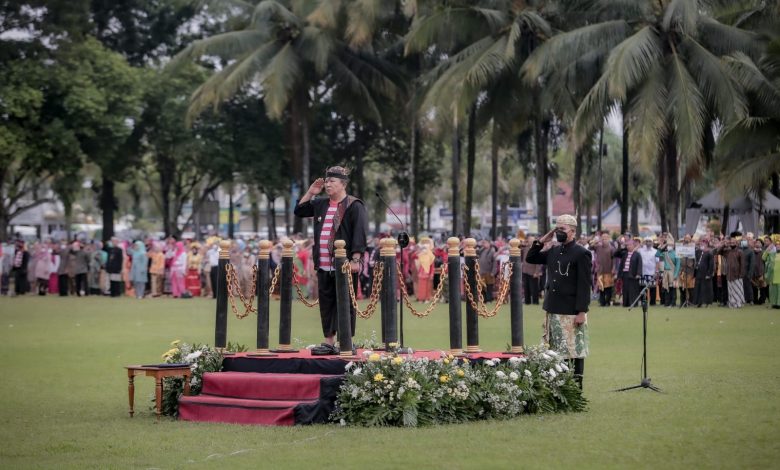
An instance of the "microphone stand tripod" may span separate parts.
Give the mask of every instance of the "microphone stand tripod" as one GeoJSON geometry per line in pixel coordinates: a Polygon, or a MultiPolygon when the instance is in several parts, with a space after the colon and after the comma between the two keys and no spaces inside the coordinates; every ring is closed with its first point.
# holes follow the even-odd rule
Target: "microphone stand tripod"
{"type": "Polygon", "coordinates": [[[640,384],[621,388],[614,391],[619,392],[640,388],[644,388],[652,390],[656,392],[662,393],[661,389],[651,383],[651,379],[647,375],[647,331],[648,309],[647,293],[652,284],[646,282],[639,295],[634,301],[629,308],[629,311],[635,307],[638,301],[641,303],[643,314],[643,345],[642,368],[642,378],[640,384]]]}

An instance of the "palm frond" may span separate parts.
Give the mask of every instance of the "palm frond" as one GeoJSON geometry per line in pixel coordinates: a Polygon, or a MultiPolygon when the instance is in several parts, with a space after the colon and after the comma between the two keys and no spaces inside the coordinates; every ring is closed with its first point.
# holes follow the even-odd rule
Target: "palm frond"
{"type": "Polygon", "coordinates": [[[611,108],[615,105],[615,100],[609,97],[608,88],[608,76],[603,74],[587,94],[580,105],[575,116],[572,135],[573,151],[579,151],[587,142],[590,137],[603,123],[611,108]]]}
{"type": "Polygon", "coordinates": [[[278,42],[272,41],[245,55],[213,75],[195,90],[190,100],[190,104],[187,114],[188,121],[200,114],[203,110],[210,106],[216,108],[222,102],[230,98],[242,87],[249,83],[262,69],[277,52],[281,46],[278,42]]]}
{"type": "Polygon", "coordinates": [[[698,16],[699,16],[698,6],[698,2],[693,0],[672,0],[666,8],[662,22],[662,28],[666,31],[674,31],[683,35],[692,35],[696,33],[698,16]]]}
{"type": "Polygon", "coordinates": [[[423,51],[435,43],[443,50],[449,50],[459,43],[468,43],[475,38],[480,38],[494,33],[497,28],[496,24],[501,17],[506,22],[506,18],[503,13],[492,10],[475,8],[448,8],[421,18],[413,23],[405,38],[405,55],[423,51]]]}
{"type": "Polygon", "coordinates": [[[182,67],[184,63],[196,60],[205,55],[217,56],[226,59],[230,59],[241,56],[259,47],[268,40],[269,36],[268,31],[261,31],[253,29],[233,31],[215,35],[208,38],[194,41],[175,56],[165,67],[169,69],[178,69],[182,67]]]}
{"type": "MultiPolygon", "coordinates": [[[[745,159],[764,158],[766,164],[770,163],[766,158],[769,154],[780,152],[780,121],[764,119],[747,118],[727,128],[719,140],[715,152],[717,159],[725,165],[731,165],[745,159]]],[[[764,175],[771,174],[767,170],[764,175]]]]}
{"type": "Polygon", "coordinates": [[[760,38],[757,34],[734,27],[722,24],[706,16],[700,16],[698,24],[699,36],[698,40],[710,51],[717,56],[732,54],[736,52],[742,52],[755,59],[762,53],[764,45],[760,38]]]}
{"type": "Polygon", "coordinates": [[[268,115],[274,119],[280,119],[292,95],[291,91],[297,86],[303,74],[301,61],[292,44],[286,43],[265,66],[259,78],[263,91],[263,98],[268,115]]]}
{"type": "Polygon", "coordinates": [[[665,72],[663,62],[658,62],[649,72],[646,79],[638,89],[629,107],[630,122],[629,143],[632,150],[638,155],[641,162],[646,170],[650,170],[660,152],[663,140],[668,131],[666,109],[668,97],[668,92],[665,81],[665,72]]]}
{"type": "Polygon", "coordinates": [[[521,69],[522,75],[531,83],[535,82],[541,77],[550,73],[575,61],[584,54],[595,50],[602,51],[605,56],[612,48],[627,38],[631,31],[630,25],[624,20],[614,20],[583,27],[572,31],[559,34],[546,41],[535,50],[525,61],[521,69]]]}
{"type": "Polygon", "coordinates": [[[705,113],[706,107],[702,96],[694,79],[686,67],[682,59],[677,53],[673,52],[671,57],[669,95],[669,107],[667,111],[674,124],[674,129],[678,150],[678,154],[682,160],[700,160],[703,156],[704,129],[705,113]]]}
{"type": "Polygon", "coordinates": [[[287,23],[295,26],[299,28],[303,26],[301,19],[283,4],[275,0],[263,0],[256,6],[252,15],[251,24],[258,26],[273,23],[287,23]]]}
{"type": "Polygon", "coordinates": [[[744,95],[724,63],[707,50],[699,43],[691,37],[686,37],[681,44],[681,48],[686,54],[691,69],[708,104],[714,108],[718,117],[728,123],[743,118],[747,115],[747,105],[744,95]]]}
{"type": "Polygon", "coordinates": [[[780,88],[777,83],[769,79],[750,57],[742,53],[736,53],[723,59],[739,83],[748,91],[756,95],[758,99],[760,108],[764,108],[771,114],[773,111],[775,116],[780,116],[780,88]]]}
{"type": "Polygon", "coordinates": [[[302,30],[298,40],[297,48],[303,57],[314,64],[315,71],[318,76],[322,76],[327,72],[328,62],[336,46],[336,41],[331,31],[314,26],[306,26],[302,30]]]}
{"type": "Polygon", "coordinates": [[[360,48],[369,44],[373,38],[378,21],[383,15],[382,9],[391,2],[384,2],[381,0],[356,0],[350,4],[348,11],[348,20],[345,32],[346,38],[350,47],[356,48],[360,48]]]}
{"type": "Polygon", "coordinates": [[[337,27],[339,16],[341,9],[341,0],[320,0],[312,11],[307,15],[306,19],[307,23],[323,29],[334,29],[337,27]]]}
{"type": "Polygon", "coordinates": [[[540,14],[532,10],[524,10],[518,14],[515,21],[524,24],[528,30],[533,32],[538,36],[544,38],[552,37],[554,33],[551,26],[548,21],[543,18],[540,14]]]}
{"type": "Polygon", "coordinates": [[[638,31],[615,47],[608,57],[604,72],[609,78],[609,92],[611,97],[621,101],[625,100],[630,90],[643,80],[651,68],[655,66],[663,55],[661,39],[652,27],[646,26],[638,31]]]}
{"type": "Polygon", "coordinates": [[[331,70],[334,76],[338,81],[343,90],[356,97],[356,100],[347,100],[350,101],[359,101],[363,108],[372,119],[377,123],[381,123],[382,117],[379,106],[365,83],[346,65],[338,58],[335,58],[331,63],[331,70]]]}

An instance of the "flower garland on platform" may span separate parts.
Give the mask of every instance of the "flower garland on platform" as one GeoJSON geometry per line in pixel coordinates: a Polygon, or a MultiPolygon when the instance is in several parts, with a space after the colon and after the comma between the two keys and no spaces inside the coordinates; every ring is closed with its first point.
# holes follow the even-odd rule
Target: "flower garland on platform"
{"type": "Polygon", "coordinates": [[[440,359],[409,359],[395,354],[389,355],[370,354],[366,363],[348,363],[345,381],[340,390],[336,410],[331,418],[345,425],[378,426],[419,426],[463,422],[482,419],[506,419],[529,413],[582,411],[586,409],[587,402],[566,363],[558,354],[541,347],[529,348],[525,357],[512,357],[505,361],[494,359],[476,362],[443,354],[440,359]]]}

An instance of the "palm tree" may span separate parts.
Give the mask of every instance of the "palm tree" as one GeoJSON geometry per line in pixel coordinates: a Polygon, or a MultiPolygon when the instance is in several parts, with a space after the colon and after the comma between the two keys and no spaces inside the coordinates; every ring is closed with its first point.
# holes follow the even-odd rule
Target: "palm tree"
{"type": "MultiPolygon", "coordinates": [[[[746,191],[761,196],[771,183],[773,192],[777,197],[780,190],[778,181],[780,172],[780,37],[775,37],[768,45],[766,51],[759,60],[755,61],[745,54],[737,53],[727,58],[727,63],[750,96],[750,115],[727,128],[717,144],[716,153],[718,161],[719,179],[724,186],[728,195],[735,195],[746,191]]],[[[779,231],[777,216],[772,230],[779,231]]]]}
{"type": "MultiPolygon", "coordinates": [[[[451,122],[455,136],[453,142],[453,213],[457,212],[458,203],[459,145],[458,129],[463,121],[467,123],[467,186],[464,233],[470,230],[470,221],[477,128],[493,121],[494,141],[492,156],[492,206],[498,206],[498,144],[510,134],[515,122],[528,120],[534,110],[541,109],[540,103],[532,101],[534,86],[525,85],[519,78],[518,70],[523,61],[538,44],[551,35],[552,30],[541,11],[546,2],[536,1],[517,2],[508,0],[475,2],[460,1],[438,4],[418,14],[407,37],[406,48],[408,53],[430,50],[433,46],[445,58],[425,77],[426,93],[420,108],[424,115],[435,114],[437,119],[451,122]]],[[[539,195],[537,202],[539,206],[540,228],[546,223],[547,149],[541,142],[547,136],[540,133],[537,137],[537,155],[544,158],[537,159],[539,195]]],[[[496,231],[497,218],[494,210],[492,233],[496,231]]],[[[543,119],[539,119],[535,126],[541,130],[544,125],[543,119]]],[[[457,218],[453,230],[457,231],[457,218]]]]}
{"type": "MultiPolygon", "coordinates": [[[[658,202],[665,215],[661,225],[678,234],[680,176],[697,177],[701,172],[692,171],[705,165],[705,140],[710,122],[731,123],[745,117],[747,112],[745,97],[732,75],[719,57],[739,51],[753,58],[761,51],[755,34],[722,23],[711,17],[713,1],[697,0],[616,1],[594,0],[592,11],[599,21],[559,35],[542,45],[528,62],[525,71],[531,79],[544,79],[585,59],[604,61],[603,71],[577,109],[572,136],[575,150],[588,143],[611,109],[622,106],[629,133],[627,142],[646,168],[658,168],[658,202]]],[[[623,194],[624,203],[629,199],[623,194]]]]}
{"type": "MultiPolygon", "coordinates": [[[[232,2],[245,23],[238,29],[193,42],[177,55],[170,66],[175,67],[182,61],[214,56],[221,58],[227,65],[217,71],[195,91],[191,99],[190,116],[196,115],[209,106],[216,106],[251,84],[259,86],[267,112],[272,119],[285,121],[287,125],[292,169],[300,189],[305,190],[310,182],[310,108],[322,99],[329,98],[346,114],[381,123],[388,108],[384,102],[398,99],[402,80],[391,64],[363,48],[373,26],[358,23],[366,17],[356,12],[365,10],[353,8],[354,2],[337,2],[325,0],[263,0],[255,6],[243,1],[232,2]]],[[[301,226],[300,220],[296,220],[296,232],[301,226]]],[[[358,2],[363,6],[371,2],[358,2]]]]}

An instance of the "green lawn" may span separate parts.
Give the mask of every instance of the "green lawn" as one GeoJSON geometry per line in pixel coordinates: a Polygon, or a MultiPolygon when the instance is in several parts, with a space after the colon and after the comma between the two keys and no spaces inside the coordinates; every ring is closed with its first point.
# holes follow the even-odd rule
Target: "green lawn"
{"type": "MultiPolygon", "coordinates": [[[[736,311],[722,308],[677,310],[653,307],[650,314],[649,373],[664,395],[645,390],[615,393],[611,389],[637,383],[640,377],[641,341],[641,312],[595,308],[590,315],[591,355],[586,362],[585,393],[590,402],[589,411],[579,414],[530,416],[504,422],[487,422],[410,430],[345,428],[332,425],[288,428],[271,428],[179,422],[166,419],[157,424],[148,405],[153,393],[152,379],[136,379],[136,418],[127,418],[127,382],[123,364],[158,362],[173,339],[213,343],[214,303],[209,300],[147,300],[94,298],[0,298],[0,467],[5,468],[347,468],[463,468],[616,467],[695,468],[706,467],[773,468],[780,459],[780,380],[778,366],[780,311],[758,306],[736,311]]],[[[406,316],[406,344],[420,348],[447,348],[446,305],[424,320],[406,316]]],[[[494,319],[480,321],[483,349],[504,350],[509,339],[508,307],[494,319]]],[[[293,335],[301,345],[320,341],[318,312],[296,305],[293,320],[293,335]]],[[[228,339],[254,347],[254,317],[229,322],[228,339]]],[[[529,345],[538,342],[543,314],[538,307],[526,310],[526,338],[529,345]]],[[[358,339],[380,329],[377,317],[358,321],[358,339]]],[[[276,322],[272,320],[272,345],[276,344],[276,322]]],[[[278,304],[273,304],[271,317],[278,317],[278,304]]]]}

